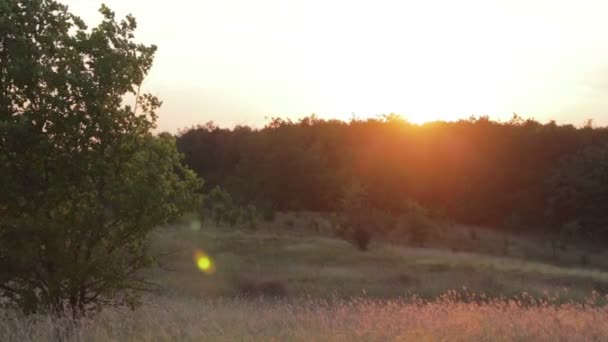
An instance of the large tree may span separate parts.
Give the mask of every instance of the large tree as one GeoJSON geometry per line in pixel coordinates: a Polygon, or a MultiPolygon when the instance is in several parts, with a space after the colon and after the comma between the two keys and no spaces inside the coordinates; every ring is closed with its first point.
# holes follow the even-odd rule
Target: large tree
{"type": "Polygon", "coordinates": [[[151,66],[156,47],[134,43],[135,18],[129,16],[118,22],[113,12],[103,5],[100,11],[104,20],[90,31],[81,20],[69,12],[67,7],[52,0],[0,0],[0,302],[16,304],[26,311],[72,312],[75,316],[104,304],[120,305],[132,304],[139,290],[146,287],[138,271],[152,261],[146,245],[149,232],[197,202],[200,182],[192,172],[181,165],[173,137],[167,134],[154,135],[156,112],[161,103],[155,96],[139,93],[139,88],[151,66]]]}

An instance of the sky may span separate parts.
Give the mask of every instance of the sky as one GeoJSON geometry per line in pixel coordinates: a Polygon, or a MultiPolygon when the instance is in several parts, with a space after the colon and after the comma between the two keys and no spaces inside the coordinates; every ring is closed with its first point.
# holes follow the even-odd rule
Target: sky
{"type": "Polygon", "coordinates": [[[543,121],[554,120],[579,126],[591,117],[597,125],[608,125],[608,0],[399,0],[339,1],[333,0],[60,0],[90,25],[100,22],[99,7],[104,2],[120,17],[130,13],[137,19],[136,41],[159,46],[154,65],[141,90],[160,96],[164,103],[159,113],[159,130],[174,131],[212,120],[222,126],[247,125],[261,128],[270,117],[287,117],[295,119],[314,113],[323,118],[345,119],[374,117],[381,114],[396,113],[418,123],[434,120],[453,120],[482,115],[507,121],[513,113],[543,121]]]}

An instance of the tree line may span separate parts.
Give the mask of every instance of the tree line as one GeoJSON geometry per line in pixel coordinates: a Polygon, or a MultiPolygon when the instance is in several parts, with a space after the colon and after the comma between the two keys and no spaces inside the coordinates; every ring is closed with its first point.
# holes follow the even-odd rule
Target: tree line
{"type": "Polygon", "coordinates": [[[474,117],[453,122],[433,122],[422,125],[412,124],[396,115],[346,122],[337,120],[324,120],[312,115],[296,121],[274,118],[259,130],[240,125],[230,129],[219,127],[212,122],[181,131],[177,137],[178,150],[185,155],[184,163],[204,178],[209,189],[219,186],[228,191],[235,201],[283,210],[337,211],[352,183],[364,189],[369,207],[392,213],[403,212],[412,200],[430,209],[434,214],[464,223],[488,225],[512,231],[565,233],[574,230],[577,238],[607,238],[608,210],[608,129],[593,128],[591,120],[582,128],[550,122],[544,123],[514,115],[508,122],[493,121],[487,117],[474,117]]]}

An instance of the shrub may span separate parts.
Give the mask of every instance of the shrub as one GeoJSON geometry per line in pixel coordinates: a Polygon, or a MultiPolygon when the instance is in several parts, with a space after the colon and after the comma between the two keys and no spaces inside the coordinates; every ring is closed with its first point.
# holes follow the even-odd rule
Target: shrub
{"type": "Polygon", "coordinates": [[[210,217],[213,221],[215,225],[219,227],[224,222],[231,222],[232,218],[230,217],[234,208],[233,200],[229,193],[217,186],[216,186],[204,197],[203,212],[203,217],[210,217]]]}
{"type": "Polygon", "coordinates": [[[347,236],[347,231],[345,227],[345,224],[342,223],[343,219],[343,218],[337,215],[333,215],[329,218],[329,222],[330,228],[334,235],[339,238],[345,239],[347,236]]]}
{"type": "Polygon", "coordinates": [[[580,262],[581,266],[582,266],[586,267],[590,265],[590,261],[588,256],[585,254],[584,254],[580,256],[580,262]]]}
{"type": "Polygon", "coordinates": [[[413,212],[407,215],[407,227],[409,235],[409,240],[413,245],[421,247],[425,245],[427,241],[432,234],[435,227],[431,220],[424,216],[419,212],[413,212]]]}
{"type": "Polygon", "coordinates": [[[372,238],[371,234],[368,230],[361,228],[354,230],[351,237],[353,242],[358,249],[362,251],[367,251],[372,238]]]}
{"type": "Polygon", "coordinates": [[[353,183],[350,187],[345,190],[344,196],[341,202],[341,209],[340,221],[338,227],[337,235],[348,240],[361,251],[366,251],[372,238],[372,234],[371,230],[374,225],[373,215],[374,211],[367,199],[367,194],[364,188],[359,183],[353,183]]]}
{"type": "Polygon", "coordinates": [[[229,212],[226,218],[227,223],[232,227],[236,226],[236,224],[242,221],[242,211],[240,207],[233,207],[229,212]]]}
{"type": "Polygon", "coordinates": [[[263,220],[267,222],[273,222],[276,218],[276,210],[273,204],[269,202],[264,202],[260,207],[261,215],[263,220]]]}
{"type": "Polygon", "coordinates": [[[251,229],[257,229],[257,222],[258,214],[257,210],[255,206],[250,204],[243,208],[244,217],[244,221],[248,226],[251,229]]]}

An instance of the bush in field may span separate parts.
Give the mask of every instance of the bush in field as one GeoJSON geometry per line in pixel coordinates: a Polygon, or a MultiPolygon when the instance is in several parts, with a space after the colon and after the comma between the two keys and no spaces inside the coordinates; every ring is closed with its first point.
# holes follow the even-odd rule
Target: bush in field
{"type": "Polygon", "coordinates": [[[361,251],[366,251],[372,238],[372,209],[367,199],[367,194],[364,188],[357,183],[353,183],[345,192],[344,196],[341,202],[341,215],[338,234],[337,235],[350,241],[361,251]]]}
{"type": "Polygon", "coordinates": [[[406,223],[408,234],[409,242],[416,246],[422,247],[426,244],[430,237],[432,237],[435,226],[433,222],[429,218],[425,216],[420,212],[411,212],[406,215],[406,223]]]}
{"type": "Polygon", "coordinates": [[[270,202],[264,202],[258,207],[260,207],[261,215],[263,220],[267,222],[272,222],[275,220],[276,216],[276,210],[274,205],[270,202]]]}
{"type": "Polygon", "coordinates": [[[228,226],[233,227],[235,226],[240,222],[242,221],[242,215],[241,208],[239,207],[233,207],[228,213],[226,217],[226,222],[230,225],[228,226]]]}
{"type": "Polygon", "coordinates": [[[391,213],[377,209],[369,201],[365,189],[355,182],[344,192],[344,196],[341,202],[341,210],[335,229],[337,236],[349,240],[359,249],[363,251],[367,250],[374,234],[389,236],[393,238],[405,237],[412,244],[418,246],[424,246],[429,239],[436,235],[437,225],[429,216],[429,211],[415,201],[406,201],[398,213],[391,213]]]}
{"type": "Polygon", "coordinates": [[[223,224],[228,224],[231,228],[239,224],[245,224],[252,228],[256,228],[259,214],[257,208],[252,204],[242,206],[235,203],[229,193],[218,186],[215,186],[204,198],[202,209],[202,217],[210,217],[215,225],[219,227],[223,224]]]}
{"type": "Polygon", "coordinates": [[[368,250],[368,247],[370,243],[372,238],[372,234],[368,230],[361,228],[357,229],[356,229],[351,233],[351,237],[354,244],[359,250],[364,251],[368,250]]]}
{"type": "Polygon", "coordinates": [[[250,229],[257,229],[258,212],[255,206],[250,204],[244,207],[243,208],[243,213],[244,223],[246,223],[250,229]]]}
{"type": "Polygon", "coordinates": [[[405,239],[412,245],[422,247],[432,238],[436,235],[438,228],[437,224],[433,219],[429,217],[430,214],[428,210],[416,202],[410,200],[405,202],[402,211],[397,218],[395,223],[393,223],[393,227],[389,234],[393,239],[405,239]]]}
{"type": "Polygon", "coordinates": [[[234,206],[232,198],[229,193],[217,186],[216,186],[204,197],[203,217],[210,217],[216,226],[220,226],[224,222],[229,222],[233,219],[230,217],[234,206]]]}
{"type": "Polygon", "coordinates": [[[112,10],[102,5],[103,21],[90,31],[79,18],[69,13],[66,7],[52,0],[0,0],[0,152],[0,303],[17,306],[26,313],[45,311],[55,314],[70,313],[75,317],[104,305],[133,305],[136,301],[139,291],[148,287],[137,272],[152,261],[147,248],[147,235],[154,228],[173,218],[198,201],[195,191],[200,187],[200,182],[191,171],[181,165],[173,137],[168,134],[153,136],[157,109],[162,103],[150,94],[139,95],[139,87],[151,67],[156,47],[133,43],[135,20],[131,15],[118,23],[112,10]],[[124,94],[134,94],[136,107],[123,104],[124,94]]]}

